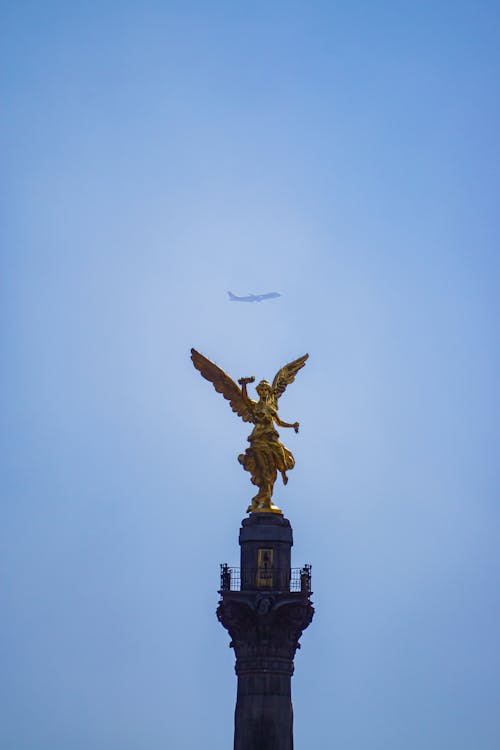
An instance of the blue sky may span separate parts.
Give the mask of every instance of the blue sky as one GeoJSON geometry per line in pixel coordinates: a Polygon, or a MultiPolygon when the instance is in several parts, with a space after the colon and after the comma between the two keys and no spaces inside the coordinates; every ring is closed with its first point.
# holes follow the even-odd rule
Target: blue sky
{"type": "Polygon", "coordinates": [[[277,485],[276,498],[295,529],[294,565],[312,562],[316,616],[298,651],[293,685],[296,747],[353,750],[497,750],[500,740],[498,712],[499,546],[498,466],[499,8],[494,2],[267,2],[110,2],[1,4],[2,176],[1,183],[2,455],[0,745],[8,750],[186,750],[231,748],[236,682],[228,636],[215,619],[219,562],[238,563],[238,529],[253,488],[236,460],[249,430],[193,368],[188,353],[192,345],[237,376],[271,377],[282,364],[308,351],[311,359],[281,401],[282,419],[301,422],[301,432],[281,431],[297,462],[286,489],[277,485]],[[283,297],[258,305],[228,303],[228,289],[237,294],[278,290],[283,297]]]}

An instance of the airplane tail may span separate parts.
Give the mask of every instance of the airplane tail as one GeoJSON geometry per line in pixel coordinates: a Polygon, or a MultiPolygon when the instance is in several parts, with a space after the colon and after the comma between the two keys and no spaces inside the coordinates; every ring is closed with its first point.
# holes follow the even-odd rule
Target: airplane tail
{"type": "Polygon", "coordinates": [[[230,301],[236,301],[237,299],[237,297],[230,291],[226,292],[228,293],[230,301]]]}

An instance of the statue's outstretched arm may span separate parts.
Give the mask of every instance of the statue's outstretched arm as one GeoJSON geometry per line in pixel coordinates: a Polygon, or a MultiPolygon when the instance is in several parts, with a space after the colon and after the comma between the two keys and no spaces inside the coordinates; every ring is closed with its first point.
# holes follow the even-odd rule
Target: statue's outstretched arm
{"type": "Polygon", "coordinates": [[[252,408],[253,404],[252,401],[248,395],[247,388],[247,384],[251,383],[255,381],[255,376],[245,377],[239,379],[238,382],[241,387],[241,391],[243,400],[248,407],[252,408]]]}
{"type": "Polygon", "coordinates": [[[281,420],[277,414],[276,413],[275,419],[276,423],[281,427],[289,428],[293,428],[296,433],[298,433],[299,429],[299,422],[289,423],[286,422],[281,420]]]}

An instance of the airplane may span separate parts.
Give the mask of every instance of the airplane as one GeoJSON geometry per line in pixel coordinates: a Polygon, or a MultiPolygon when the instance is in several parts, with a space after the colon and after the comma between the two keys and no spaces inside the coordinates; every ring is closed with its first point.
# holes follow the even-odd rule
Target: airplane
{"type": "Polygon", "coordinates": [[[247,296],[238,296],[234,295],[231,291],[228,291],[229,299],[230,301],[247,302],[259,302],[266,299],[279,298],[277,297],[283,296],[279,293],[275,292],[271,292],[263,294],[250,294],[247,296]]]}

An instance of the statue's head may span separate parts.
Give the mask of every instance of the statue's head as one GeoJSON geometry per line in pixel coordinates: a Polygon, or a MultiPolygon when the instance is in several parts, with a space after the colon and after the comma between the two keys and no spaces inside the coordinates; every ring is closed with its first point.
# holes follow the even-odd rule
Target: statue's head
{"type": "Polygon", "coordinates": [[[271,391],[271,387],[270,383],[266,380],[261,380],[256,387],[256,390],[260,398],[265,399],[270,395],[271,391]]]}

